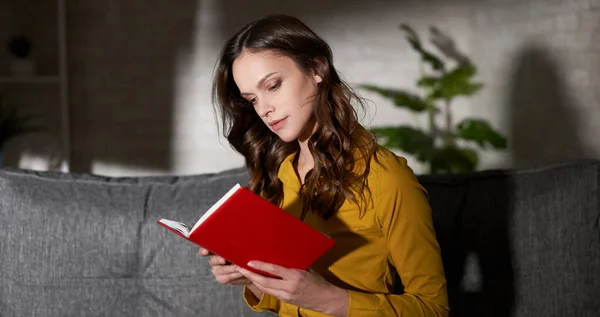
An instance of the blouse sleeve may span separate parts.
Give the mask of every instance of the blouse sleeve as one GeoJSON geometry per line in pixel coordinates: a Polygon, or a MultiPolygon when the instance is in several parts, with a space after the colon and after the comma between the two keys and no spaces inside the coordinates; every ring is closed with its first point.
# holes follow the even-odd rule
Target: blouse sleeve
{"type": "Polygon", "coordinates": [[[243,292],[243,297],[246,303],[253,311],[260,312],[266,311],[278,314],[280,307],[280,301],[275,297],[271,295],[267,294],[263,294],[259,301],[254,294],[244,285],[243,292]]]}
{"type": "Polygon", "coordinates": [[[404,289],[404,293],[400,295],[384,294],[370,294],[354,291],[349,291],[349,317],[368,316],[448,316],[449,310],[445,276],[439,248],[434,229],[431,212],[426,191],[419,183],[412,171],[406,164],[402,164],[398,167],[394,167],[393,173],[387,173],[377,180],[378,185],[375,199],[375,211],[389,249],[391,259],[401,279],[404,289]]]}

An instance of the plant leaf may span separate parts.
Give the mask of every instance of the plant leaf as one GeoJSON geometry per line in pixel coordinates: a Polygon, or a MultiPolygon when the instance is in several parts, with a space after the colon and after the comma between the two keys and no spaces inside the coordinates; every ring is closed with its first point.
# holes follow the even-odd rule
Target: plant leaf
{"type": "Polygon", "coordinates": [[[420,87],[426,88],[433,89],[437,88],[440,83],[440,79],[438,77],[428,76],[424,76],[418,80],[417,85],[420,87]]]}
{"type": "Polygon", "coordinates": [[[421,54],[421,58],[423,62],[429,63],[434,70],[443,72],[445,69],[444,62],[443,64],[442,60],[433,54],[425,50],[421,50],[420,52],[421,54]]]}
{"type": "Polygon", "coordinates": [[[445,148],[435,149],[431,160],[432,172],[434,173],[442,171],[453,173],[473,172],[476,168],[478,163],[478,154],[473,150],[468,148],[454,147],[443,147],[445,148]]]}
{"type": "Polygon", "coordinates": [[[391,99],[395,106],[407,108],[415,112],[421,112],[427,110],[427,104],[423,99],[416,95],[405,91],[399,90],[394,89],[382,88],[372,85],[360,85],[359,87],[363,88],[363,89],[377,93],[389,99],[391,99]]]}
{"type": "Polygon", "coordinates": [[[412,27],[406,24],[401,24],[400,29],[404,31],[406,39],[415,51],[419,52],[422,61],[431,65],[434,70],[440,71],[444,72],[445,68],[444,64],[441,59],[432,53],[424,49],[422,45],[419,37],[412,27]]]}
{"type": "Polygon", "coordinates": [[[489,124],[489,123],[482,119],[465,119],[456,125],[457,135],[466,140],[473,141],[480,145],[483,149],[489,146],[496,149],[505,149],[507,146],[507,138],[493,129],[489,124]]]}
{"type": "Polygon", "coordinates": [[[440,78],[437,86],[432,96],[434,99],[451,99],[458,96],[471,96],[480,90],[483,86],[482,84],[471,82],[471,78],[475,75],[476,71],[475,66],[468,64],[464,64],[457,67],[440,78]]]}
{"type": "Polygon", "coordinates": [[[409,126],[385,126],[383,127],[377,127],[370,130],[378,137],[384,139],[384,146],[401,150],[402,151],[414,155],[416,159],[422,162],[426,162],[431,156],[433,148],[433,139],[423,131],[409,126]]]}
{"type": "Polygon", "coordinates": [[[406,39],[413,48],[414,50],[421,51],[422,47],[420,39],[416,32],[415,32],[413,28],[406,24],[402,24],[398,27],[405,32],[405,37],[406,39]]]}

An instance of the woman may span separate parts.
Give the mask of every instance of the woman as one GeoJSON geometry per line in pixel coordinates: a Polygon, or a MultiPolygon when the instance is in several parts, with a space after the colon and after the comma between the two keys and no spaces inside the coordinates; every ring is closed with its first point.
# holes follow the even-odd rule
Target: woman
{"type": "Polygon", "coordinates": [[[289,269],[268,263],[252,262],[248,265],[282,277],[274,279],[243,270],[200,248],[201,256],[208,256],[217,281],[224,284],[244,284],[243,296],[249,306],[256,311],[269,311],[285,316],[448,316],[448,308],[445,277],[426,194],[404,159],[377,144],[374,136],[359,123],[351,102],[360,100],[340,78],[333,66],[331,48],[303,23],[294,17],[275,15],[252,22],[244,27],[227,42],[220,58],[213,86],[214,101],[222,117],[224,132],[233,148],[245,157],[250,174],[249,188],[334,239],[337,245],[308,271],[289,269]],[[403,292],[393,292],[403,286],[403,292]]]}

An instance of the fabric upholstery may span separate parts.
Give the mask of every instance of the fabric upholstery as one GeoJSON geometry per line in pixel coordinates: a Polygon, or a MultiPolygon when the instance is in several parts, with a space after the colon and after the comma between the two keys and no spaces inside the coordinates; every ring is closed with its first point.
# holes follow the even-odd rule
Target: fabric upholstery
{"type": "MultiPolygon", "coordinates": [[[[246,184],[249,175],[241,168],[218,173],[186,176],[116,178],[85,174],[28,171],[5,169],[0,173],[0,316],[211,316],[220,317],[257,315],[247,308],[241,296],[241,288],[216,284],[206,260],[197,255],[198,248],[156,224],[157,220],[163,217],[181,221],[191,225],[223,194],[236,183],[246,184]]],[[[452,316],[513,316],[517,317],[552,316],[597,316],[600,309],[600,241],[599,161],[586,160],[516,171],[488,171],[457,175],[420,175],[419,179],[429,192],[437,235],[440,242],[448,282],[452,316]]]]}
{"type": "Polygon", "coordinates": [[[437,234],[440,241],[449,288],[452,316],[598,316],[600,309],[600,243],[599,165],[597,161],[584,160],[518,171],[489,171],[458,175],[421,176],[420,180],[429,192],[437,234]]]}
{"type": "Polygon", "coordinates": [[[197,254],[198,248],[156,224],[162,216],[193,225],[207,208],[237,182],[246,183],[247,175],[240,169],[222,173],[184,177],[112,178],[81,174],[68,174],[6,170],[0,171],[0,283],[0,316],[249,316],[253,314],[241,299],[241,288],[216,284],[208,263],[197,254]]]}

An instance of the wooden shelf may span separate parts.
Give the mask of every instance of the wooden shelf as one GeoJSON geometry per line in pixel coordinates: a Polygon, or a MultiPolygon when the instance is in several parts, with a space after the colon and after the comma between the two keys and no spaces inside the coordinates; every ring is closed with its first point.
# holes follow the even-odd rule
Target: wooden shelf
{"type": "MultiPolygon", "coordinates": [[[[18,91],[26,94],[27,89],[50,88],[58,90],[60,107],[60,130],[62,159],[61,166],[61,171],[66,172],[70,171],[70,156],[71,152],[70,137],[69,95],[69,89],[68,85],[69,81],[67,53],[67,45],[66,0],[49,0],[56,3],[56,9],[55,13],[57,22],[55,26],[49,25],[47,26],[55,29],[58,47],[57,56],[57,66],[56,73],[52,72],[48,74],[34,74],[30,76],[15,76],[5,70],[0,75],[1,90],[14,88],[18,91]]],[[[27,1],[32,3],[35,1],[27,1]]]]}
{"type": "Polygon", "coordinates": [[[6,76],[0,76],[0,83],[9,84],[56,84],[60,83],[60,76],[34,76],[28,77],[6,76]]]}

